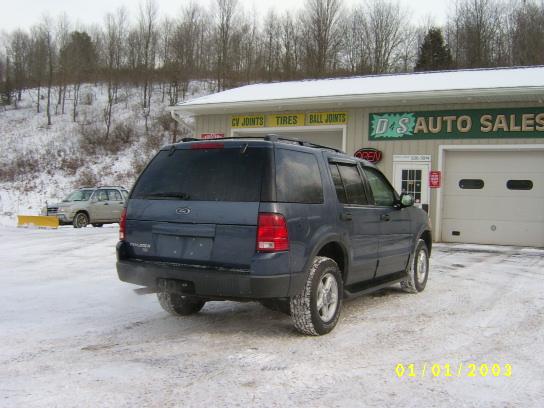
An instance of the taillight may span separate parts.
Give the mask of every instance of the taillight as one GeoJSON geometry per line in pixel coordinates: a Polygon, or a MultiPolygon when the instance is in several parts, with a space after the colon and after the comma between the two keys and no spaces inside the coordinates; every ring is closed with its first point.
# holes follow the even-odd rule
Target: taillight
{"type": "Polygon", "coordinates": [[[270,252],[287,251],[289,248],[289,241],[286,221],[283,215],[275,213],[259,213],[258,217],[257,240],[256,248],[258,252],[270,252]]]}
{"type": "Polygon", "coordinates": [[[124,239],[125,241],[126,229],[126,208],[123,208],[120,219],[119,224],[119,240],[123,241],[124,239]]]}

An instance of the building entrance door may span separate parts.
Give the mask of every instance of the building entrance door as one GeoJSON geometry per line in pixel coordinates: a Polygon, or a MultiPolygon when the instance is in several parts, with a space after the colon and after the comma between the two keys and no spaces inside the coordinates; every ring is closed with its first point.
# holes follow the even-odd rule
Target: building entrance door
{"type": "Polygon", "coordinates": [[[412,195],[415,204],[414,205],[428,212],[429,208],[430,194],[428,182],[429,174],[431,167],[430,155],[400,155],[394,157],[393,167],[394,181],[393,185],[399,194],[404,193],[412,195]]]}

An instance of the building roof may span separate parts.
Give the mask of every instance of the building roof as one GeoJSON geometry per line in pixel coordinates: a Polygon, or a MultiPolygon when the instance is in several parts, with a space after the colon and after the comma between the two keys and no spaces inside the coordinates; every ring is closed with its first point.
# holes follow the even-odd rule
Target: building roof
{"type": "Polygon", "coordinates": [[[196,114],[297,109],[296,105],[315,106],[336,106],[340,107],[359,106],[381,106],[400,105],[414,102],[423,103],[461,103],[485,101],[489,102],[512,101],[532,101],[541,103],[544,98],[544,66],[529,67],[463,70],[367,76],[254,84],[232,89],[183,102],[170,109],[175,111],[196,114]]]}

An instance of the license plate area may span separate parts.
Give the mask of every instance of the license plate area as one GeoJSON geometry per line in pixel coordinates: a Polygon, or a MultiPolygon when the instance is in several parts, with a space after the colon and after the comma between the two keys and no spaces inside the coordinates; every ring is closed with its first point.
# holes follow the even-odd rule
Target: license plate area
{"type": "Polygon", "coordinates": [[[201,237],[181,236],[157,234],[155,237],[158,256],[164,259],[168,259],[194,261],[209,261],[211,257],[213,245],[213,238],[207,237],[201,237]]]}

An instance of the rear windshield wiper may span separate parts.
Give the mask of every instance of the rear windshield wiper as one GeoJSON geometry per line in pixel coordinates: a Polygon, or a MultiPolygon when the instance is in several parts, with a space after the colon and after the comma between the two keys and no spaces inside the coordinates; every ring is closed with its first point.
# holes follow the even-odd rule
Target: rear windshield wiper
{"type": "Polygon", "coordinates": [[[153,199],[177,199],[188,200],[190,199],[190,195],[186,193],[176,192],[161,192],[159,193],[152,193],[143,195],[141,198],[145,199],[149,198],[153,199]]]}

